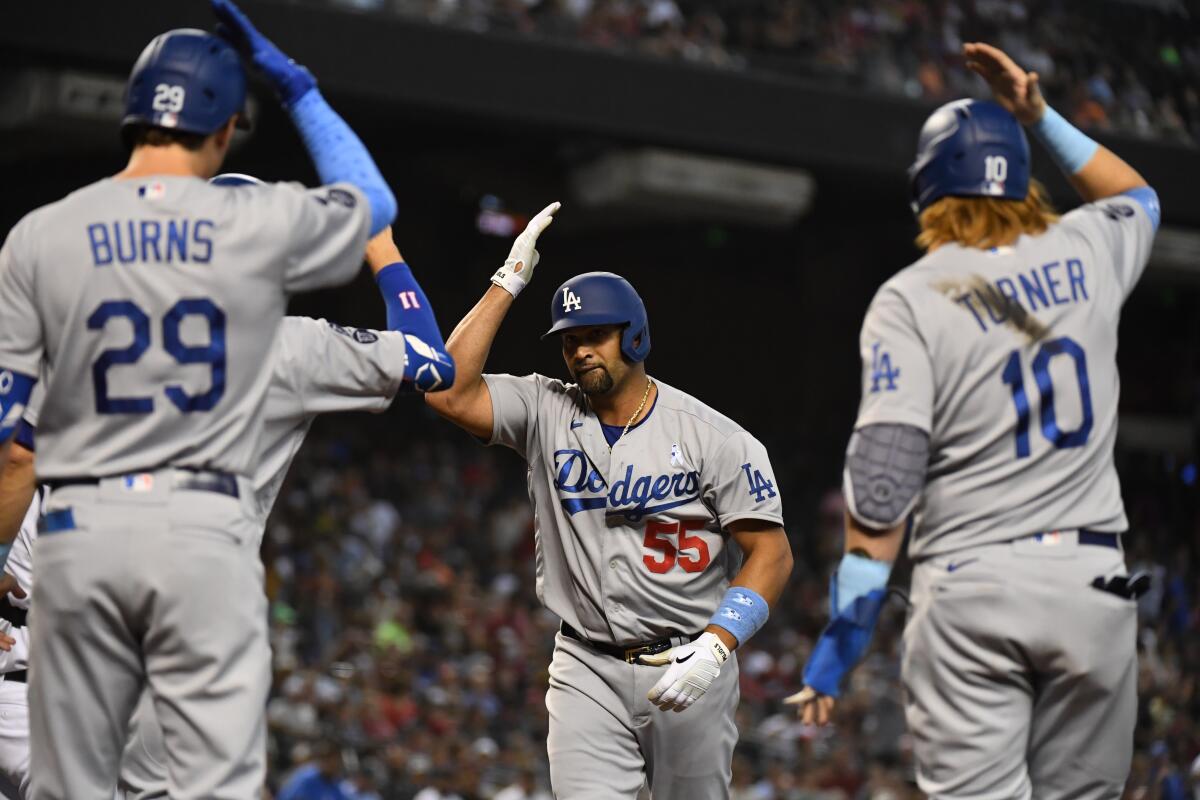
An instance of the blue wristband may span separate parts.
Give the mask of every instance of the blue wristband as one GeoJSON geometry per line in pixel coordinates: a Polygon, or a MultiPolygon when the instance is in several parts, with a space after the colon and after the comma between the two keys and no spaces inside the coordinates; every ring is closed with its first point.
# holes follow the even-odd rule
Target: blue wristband
{"type": "Polygon", "coordinates": [[[725,594],[719,607],[708,623],[723,628],[735,637],[739,646],[749,640],[767,621],[769,614],[769,604],[758,594],[745,586],[731,586],[725,594]]]}
{"type": "Polygon", "coordinates": [[[8,440],[13,434],[23,415],[37,378],[8,369],[0,369],[0,443],[8,440]]]}
{"type": "Polygon", "coordinates": [[[394,220],[397,210],[396,200],[372,158],[359,138],[349,126],[327,103],[314,86],[289,107],[288,111],[313,161],[321,181],[325,184],[348,182],[360,188],[366,197],[371,211],[371,236],[377,234],[394,220]]]}
{"type": "Polygon", "coordinates": [[[1099,148],[1099,144],[1068,122],[1051,107],[1047,106],[1041,119],[1032,126],[1033,132],[1046,147],[1057,164],[1069,174],[1076,174],[1087,164],[1099,148]]]}

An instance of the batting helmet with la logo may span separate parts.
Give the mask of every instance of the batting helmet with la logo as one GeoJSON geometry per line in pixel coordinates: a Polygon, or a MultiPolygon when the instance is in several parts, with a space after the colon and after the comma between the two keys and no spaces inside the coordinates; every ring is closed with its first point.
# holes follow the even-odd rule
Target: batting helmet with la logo
{"type": "Polygon", "coordinates": [[[552,325],[543,338],[571,328],[613,324],[625,326],[622,336],[622,353],[632,362],[642,362],[648,355],[651,346],[647,314],[642,300],[631,284],[623,278],[611,272],[591,272],[574,277],[563,284],[551,299],[551,313],[552,325]]]}

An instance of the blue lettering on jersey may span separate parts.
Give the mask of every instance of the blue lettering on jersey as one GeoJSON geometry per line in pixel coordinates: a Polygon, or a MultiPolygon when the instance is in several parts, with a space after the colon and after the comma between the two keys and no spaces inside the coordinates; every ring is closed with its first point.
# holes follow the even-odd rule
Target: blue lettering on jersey
{"type": "Polygon", "coordinates": [[[761,503],[765,497],[773,498],[778,495],[774,488],[773,481],[765,479],[761,471],[752,467],[751,463],[747,463],[742,465],[749,487],[749,493],[755,497],[755,501],[761,503]]]}
{"type": "Polygon", "coordinates": [[[215,222],[207,219],[173,219],[169,220],[127,220],[91,223],[85,227],[94,265],[98,267],[110,265],[116,262],[121,264],[142,263],[192,263],[205,264],[211,261],[214,246],[213,237],[215,222]]]}
{"type": "Polygon", "coordinates": [[[901,375],[901,369],[892,367],[890,354],[885,351],[880,353],[880,343],[876,342],[872,347],[872,381],[871,392],[876,393],[880,392],[881,381],[887,381],[882,388],[886,391],[893,391],[897,390],[896,379],[901,375]]]}
{"type": "Polygon", "coordinates": [[[1079,258],[1069,258],[1064,261],[1053,261],[1012,276],[998,278],[993,284],[977,277],[972,288],[963,291],[951,299],[970,313],[982,332],[986,332],[1014,320],[1020,323],[1021,311],[1034,312],[1056,306],[1090,301],[1085,264],[1079,258]]]}
{"type": "Polygon", "coordinates": [[[649,515],[687,504],[699,498],[700,474],[695,471],[656,475],[635,475],[634,465],[628,465],[623,476],[609,488],[600,474],[591,465],[582,451],[569,449],[555,451],[555,488],[559,491],[561,505],[569,516],[580,512],[607,508],[609,516],[623,516],[631,522],[637,522],[649,515]]]}

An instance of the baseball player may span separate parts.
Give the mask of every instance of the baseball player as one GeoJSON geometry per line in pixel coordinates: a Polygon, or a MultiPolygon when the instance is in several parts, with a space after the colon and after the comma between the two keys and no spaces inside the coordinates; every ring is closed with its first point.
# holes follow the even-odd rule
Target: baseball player
{"type": "Polygon", "coordinates": [[[225,39],[194,30],[176,30],[153,39],[135,65],[129,81],[122,132],[132,152],[125,170],[26,216],[8,235],[0,260],[0,442],[10,438],[43,363],[52,365],[38,427],[38,473],[53,489],[41,520],[35,559],[40,599],[30,647],[36,657],[30,685],[31,790],[34,799],[104,797],[115,785],[130,715],[144,687],[152,693],[164,729],[172,798],[256,798],[266,770],[262,709],[269,684],[270,662],[260,570],[244,551],[258,543],[249,473],[270,376],[260,365],[269,357],[288,293],[343,282],[353,277],[369,234],[381,231],[395,215],[395,201],[362,143],[322,98],[311,75],[281,54],[228,0],[212,0],[228,36],[274,84],[327,186],[311,192],[291,185],[250,186],[235,192],[205,182],[219,169],[241,114],[247,83],[236,51],[225,39]]]}
{"type": "MultiPolygon", "coordinates": [[[[430,304],[392,240],[389,228],[370,240],[365,253],[386,305],[389,330],[354,329],[321,320],[288,316],[282,321],[271,360],[271,377],[264,411],[263,435],[257,447],[253,480],[253,508],[257,521],[257,539],[248,558],[256,558],[266,521],[290,465],[318,413],[360,410],[379,412],[387,408],[399,388],[406,384],[419,391],[438,391],[454,384],[454,364],[445,351],[430,304]]],[[[166,798],[168,790],[164,744],[151,693],[144,692],[132,719],[130,736],[122,761],[120,786],[123,798],[166,798]]],[[[8,560],[0,589],[19,586],[14,604],[25,609],[33,592],[31,545],[37,536],[36,521],[42,500],[34,497],[8,560]]],[[[24,712],[0,719],[0,773],[28,783],[28,729],[24,712]]],[[[13,455],[22,463],[32,465],[40,398],[36,390],[16,435],[13,455]]],[[[0,654],[0,673],[25,668],[24,628],[15,628],[16,645],[10,658],[0,654]]],[[[7,476],[0,480],[0,502],[24,496],[25,480],[7,476]]],[[[22,685],[11,690],[0,681],[0,700],[18,708],[26,704],[22,685]]],[[[211,183],[227,186],[262,185],[251,176],[228,174],[214,178],[211,183]]]]}
{"type": "Polygon", "coordinates": [[[481,375],[487,353],[507,311],[531,279],[538,260],[535,243],[559,206],[555,203],[533,218],[484,295],[447,342],[458,369],[454,388],[425,399],[437,412],[489,443],[507,445],[527,459],[529,493],[537,522],[537,597],[563,620],[550,670],[548,754],[554,795],[560,799],[635,798],[645,783],[657,800],[729,797],[732,753],[737,739],[738,670],[733,650],[760,629],[791,572],[791,552],[782,524],[781,498],[765,448],[743,428],[681,391],[647,375],[645,364],[651,345],[646,309],[631,284],[613,273],[592,272],[568,280],[551,296],[551,335],[558,335],[572,384],[542,376],[481,375]]]}
{"type": "Polygon", "coordinates": [[[996,101],[956,101],[936,110],[923,126],[910,179],[925,256],[882,285],[861,327],[862,401],[845,460],[846,553],[832,581],[830,622],[803,672],[806,688],[794,697],[806,721],[827,722],[842,680],[867,647],[910,512],[914,513],[909,555],[915,562],[902,668],[919,788],[933,798],[1118,798],[1130,766],[1136,707],[1135,601],[1142,582],[1127,575],[1121,542],[1127,523],[1112,455],[1118,410],[1117,329],[1120,309],[1146,265],[1160,213],[1156,195],[1136,171],[1047,108],[1032,74],[988,44],[967,44],[967,65],[988,80],[996,101]],[[1086,203],[1059,219],[1031,175],[1024,124],[1039,138],[1086,203]]]}

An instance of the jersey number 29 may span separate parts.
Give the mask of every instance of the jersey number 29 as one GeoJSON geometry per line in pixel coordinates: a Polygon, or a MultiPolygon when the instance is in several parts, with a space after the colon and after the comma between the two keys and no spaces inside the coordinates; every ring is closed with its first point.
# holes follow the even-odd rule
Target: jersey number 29
{"type": "MultiPolygon", "coordinates": [[[[1040,422],[1043,436],[1059,449],[1082,447],[1086,442],[1093,425],[1093,413],[1085,353],[1082,347],[1068,336],[1044,342],[1033,359],[1033,372],[1040,396],[1040,422]],[[1054,387],[1049,370],[1050,362],[1057,356],[1067,356],[1073,359],[1082,407],[1082,422],[1074,431],[1062,431],[1057,420],[1054,387]]],[[[1002,373],[1002,381],[1010,387],[1017,413],[1016,452],[1017,459],[1030,456],[1030,402],[1025,387],[1020,351],[1013,350],[1002,373]]]]}
{"type": "MultiPolygon", "coordinates": [[[[192,395],[176,384],[167,385],[164,390],[167,397],[181,412],[209,411],[220,401],[225,389],[226,356],[225,345],[225,313],[208,298],[187,298],[176,302],[162,318],[162,348],[181,365],[208,364],[211,370],[211,382],[208,391],[192,395]],[[181,334],[182,323],[189,315],[205,319],[209,329],[208,345],[195,346],[184,344],[181,334]]],[[[87,319],[88,329],[103,330],[112,319],[128,319],[133,331],[133,341],[128,347],[107,349],[101,352],[92,367],[96,411],[100,414],[150,414],[154,409],[153,397],[111,397],[108,392],[108,370],[112,365],[132,364],[138,361],[151,346],[150,317],[133,302],[110,300],[101,303],[87,319]]]]}

